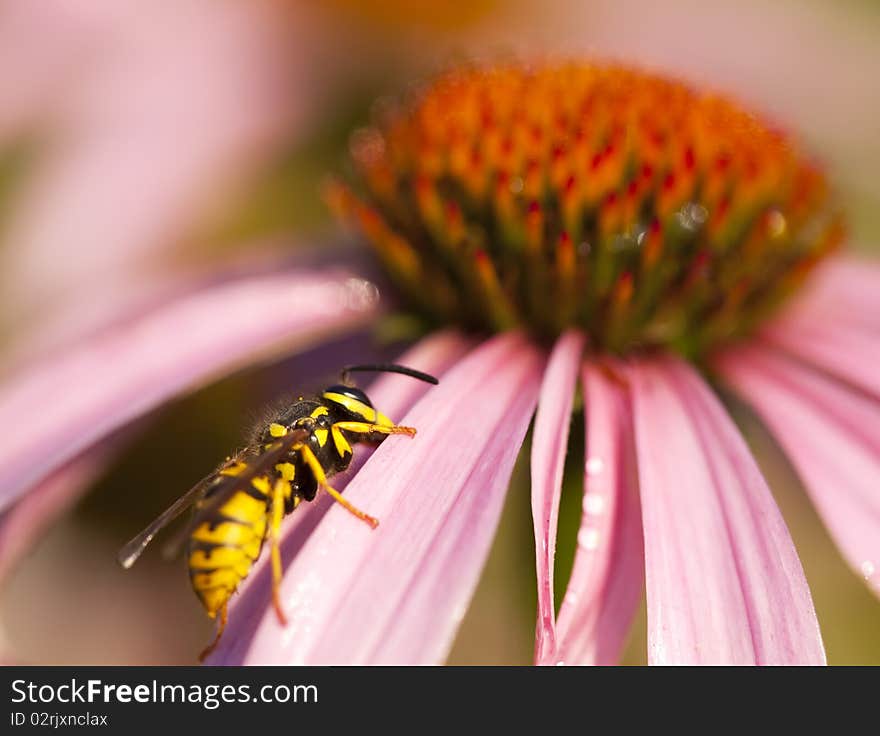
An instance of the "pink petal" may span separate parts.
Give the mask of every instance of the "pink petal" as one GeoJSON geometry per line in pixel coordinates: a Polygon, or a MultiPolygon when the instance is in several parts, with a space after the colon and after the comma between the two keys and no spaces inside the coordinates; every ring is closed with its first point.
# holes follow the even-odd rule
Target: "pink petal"
{"type": "Polygon", "coordinates": [[[772,351],[754,348],[742,348],[721,355],[715,363],[727,382],[751,404],[766,423],[791,460],[822,518],[853,569],[868,582],[875,593],[880,594],[880,445],[880,403],[851,390],[772,351]]]}
{"type": "MultiPolygon", "coordinates": [[[[768,342],[789,352],[801,359],[850,383],[880,399],[880,371],[876,370],[880,362],[880,331],[872,331],[862,326],[826,316],[818,316],[808,322],[792,323],[777,321],[764,328],[761,334],[768,342]]],[[[880,292],[880,278],[876,286],[880,292]]]]}
{"type": "Polygon", "coordinates": [[[585,365],[583,371],[586,419],[585,467],[583,513],[572,574],[560,610],[558,625],[559,648],[556,659],[566,664],[616,664],[643,593],[645,562],[629,399],[624,387],[597,365],[585,365]]]}
{"type": "Polygon", "coordinates": [[[782,329],[789,325],[808,326],[817,320],[824,322],[846,323],[868,329],[874,332],[880,331],[880,264],[877,260],[851,255],[843,255],[832,258],[820,265],[803,290],[778,318],[782,329]]]}
{"type": "Polygon", "coordinates": [[[46,355],[68,350],[77,343],[91,338],[94,333],[107,330],[191,293],[221,281],[227,281],[244,276],[267,273],[273,268],[282,268],[291,265],[273,251],[273,265],[264,268],[262,263],[253,269],[253,251],[248,257],[247,269],[239,273],[240,266],[235,262],[177,269],[141,275],[135,283],[126,282],[125,288],[108,290],[100,289],[94,298],[70,304],[56,317],[15,334],[8,348],[0,357],[0,374],[5,376],[27,368],[29,364],[41,361],[46,355]]]}
{"type": "Polygon", "coordinates": [[[535,535],[538,590],[535,661],[540,664],[555,663],[556,640],[553,578],[559,504],[577,374],[585,342],[584,336],[578,332],[570,331],[559,338],[550,357],[542,383],[534,429],[531,454],[532,508],[535,535]]]}
{"type": "Polygon", "coordinates": [[[675,359],[660,359],[638,363],[630,370],[645,544],[649,662],[656,664],[687,663],[765,664],[824,663],[825,659],[819,628],[800,562],[782,517],[742,437],[715,396],[691,367],[675,359]]]}
{"type": "Polygon", "coordinates": [[[302,347],[326,335],[363,323],[375,315],[378,304],[374,285],[341,272],[300,272],[243,279],[194,292],[89,338],[23,371],[0,387],[0,425],[13,428],[0,448],[0,511],[31,487],[116,429],[174,397],[281,348],[302,347]]]}
{"type": "Polygon", "coordinates": [[[460,362],[401,421],[420,430],[416,439],[392,438],[382,445],[349,485],[345,497],[382,520],[374,531],[335,504],[287,569],[280,594],[290,622],[286,628],[280,627],[264,593],[258,602],[248,602],[249,587],[230,612],[230,627],[211,663],[440,662],[445,658],[487,555],[505,495],[508,478],[535,406],[543,359],[520,335],[501,335],[478,348],[460,362]]]}

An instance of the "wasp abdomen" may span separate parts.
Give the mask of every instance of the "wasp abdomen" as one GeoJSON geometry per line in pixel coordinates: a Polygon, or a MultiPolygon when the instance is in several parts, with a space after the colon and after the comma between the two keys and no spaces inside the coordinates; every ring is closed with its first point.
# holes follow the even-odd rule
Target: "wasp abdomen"
{"type": "MultiPolygon", "coordinates": [[[[256,478],[249,487],[235,493],[218,508],[211,508],[211,497],[215,493],[209,493],[196,507],[195,526],[190,536],[188,548],[188,563],[192,586],[210,617],[215,617],[236,590],[241,581],[248,575],[261,550],[266,535],[269,500],[269,486],[267,478],[256,478]]],[[[217,484],[218,491],[225,478],[217,484]]]]}

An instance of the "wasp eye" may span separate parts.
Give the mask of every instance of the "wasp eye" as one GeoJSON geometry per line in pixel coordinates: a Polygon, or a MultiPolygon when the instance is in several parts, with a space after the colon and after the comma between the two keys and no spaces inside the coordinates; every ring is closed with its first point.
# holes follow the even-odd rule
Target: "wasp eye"
{"type": "Polygon", "coordinates": [[[326,389],[324,393],[333,393],[342,395],[356,400],[372,408],[373,406],[370,400],[364,392],[355,387],[340,385],[334,385],[326,389]]]}

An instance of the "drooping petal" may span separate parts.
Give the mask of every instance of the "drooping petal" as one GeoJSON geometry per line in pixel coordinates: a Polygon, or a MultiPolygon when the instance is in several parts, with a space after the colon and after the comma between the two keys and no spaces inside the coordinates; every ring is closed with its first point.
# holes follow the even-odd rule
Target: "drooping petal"
{"type": "Polygon", "coordinates": [[[536,629],[535,662],[541,664],[555,663],[556,637],[553,578],[559,503],[577,375],[585,340],[581,333],[570,331],[559,338],[550,357],[542,383],[534,429],[531,454],[532,510],[535,534],[538,595],[538,608],[536,629]]]}
{"type": "Polygon", "coordinates": [[[585,467],[583,512],[572,574],[560,610],[557,632],[559,644],[556,660],[567,664],[616,664],[643,593],[645,563],[630,406],[626,388],[613,376],[595,365],[584,365],[583,375],[586,421],[585,467]]]}
{"type": "Polygon", "coordinates": [[[691,367],[674,359],[656,359],[635,364],[630,371],[645,545],[649,662],[656,664],[689,663],[765,664],[824,663],[825,657],[818,625],[803,570],[783,519],[742,437],[715,396],[691,367]]]}
{"type": "Polygon", "coordinates": [[[770,350],[749,347],[730,351],[718,357],[716,365],[726,381],[757,411],[787,454],[833,537],[854,570],[865,579],[876,594],[880,595],[880,418],[880,403],[802,366],[796,362],[770,350]]]}
{"type": "Polygon", "coordinates": [[[281,347],[302,347],[323,336],[357,326],[377,313],[377,293],[371,284],[340,271],[313,272],[299,271],[274,275],[246,278],[194,292],[97,334],[60,353],[20,371],[0,389],[0,425],[16,430],[7,433],[0,449],[0,510],[7,507],[29,488],[121,426],[174,397],[281,347]]]}
{"type": "Polygon", "coordinates": [[[443,661],[474,589],[496,527],[512,466],[535,407],[543,357],[520,336],[507,334],[482,345],[457,364],[401,421],[419,429],[415,440],[395,436],[381,446],[349,485],[345,497],[382,521],[373,531],[336,504],[307,540],[285,574],[280,595],[290,623],[280,627],[264,593],[249,586],[230,611],[230,627],[210,663],[427,663],[443,661]],[[258,600],[248,600],[251,592],[262,593],[258,600]]]}
{"type": "MultiPolygon", "coordinates": [[[[814,319],[795,323],[776,321],[762,330],[761,335],[765,340],[818,367],[880,398],[880,371],[876,370],[880,362],[880,331],[872,331],[863,326],[830,317],[817,315],[814,319]]],[[[876,287],[880,293],[880,278],[876,287]]]]}

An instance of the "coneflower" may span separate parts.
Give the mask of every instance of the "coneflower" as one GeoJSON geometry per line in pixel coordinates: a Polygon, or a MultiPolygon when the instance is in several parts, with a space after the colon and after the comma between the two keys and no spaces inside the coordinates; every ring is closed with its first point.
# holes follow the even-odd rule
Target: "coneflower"
{"type": "MultiPolygon", "coordinates": [[[[755,407],[786,451],[851,566],[877,591],[880,559],[880,380],[867,366],[878,351],[880,272],[875,265],[831,254],[842,240],[841,220],[819,169],[800,154],[787,137],[725,100],[634,69],[569,62],[535,67],[518,64],[453,70],[401,102],[379,105],[375,125],[352,136],[352,169],[326,186],[329,202],[362,232],[396,287],[398,305],[432,331],[399,360],[442,377],[434,390],[384,377],[369,391],[374,403],[395,420],[420,430],[414,441],[384,442],[349,482],[345,496],[383,522],[375,531],[325,502],[299,508],[288,523],[283,553],[289,561],[280,594],[290,624],[281,628],[271,608],[266,567],[249,578],[231,609],[229,627],[213,663],[432,663],[444,661],[491,544],[516,456],[534,416],[531,463],[538,591],[536,663],[614,663],[644,589],[648,589],[648,659],[653,663],[824,663],[825,655],[810,593],[788,531],[754,460],[711,385],[724,385],[755,407]],[[559,496],[579,378],[586,431],[583,514],[572,575],[557,618],[553,602],[553,568],[559,496]]],[[[19,426],[0,451],[0,481],[9,525],[20,508],[34,508],[46,477],[136,415],[280,342],[363,325],[383,310],[384,294],[349,272],[300,270],[215,284],[131,319],[22,374],[1,396],[0,421],[19,426]],[[50,410],[21,427],[22,408],[54,394],[50,410]]]]}

